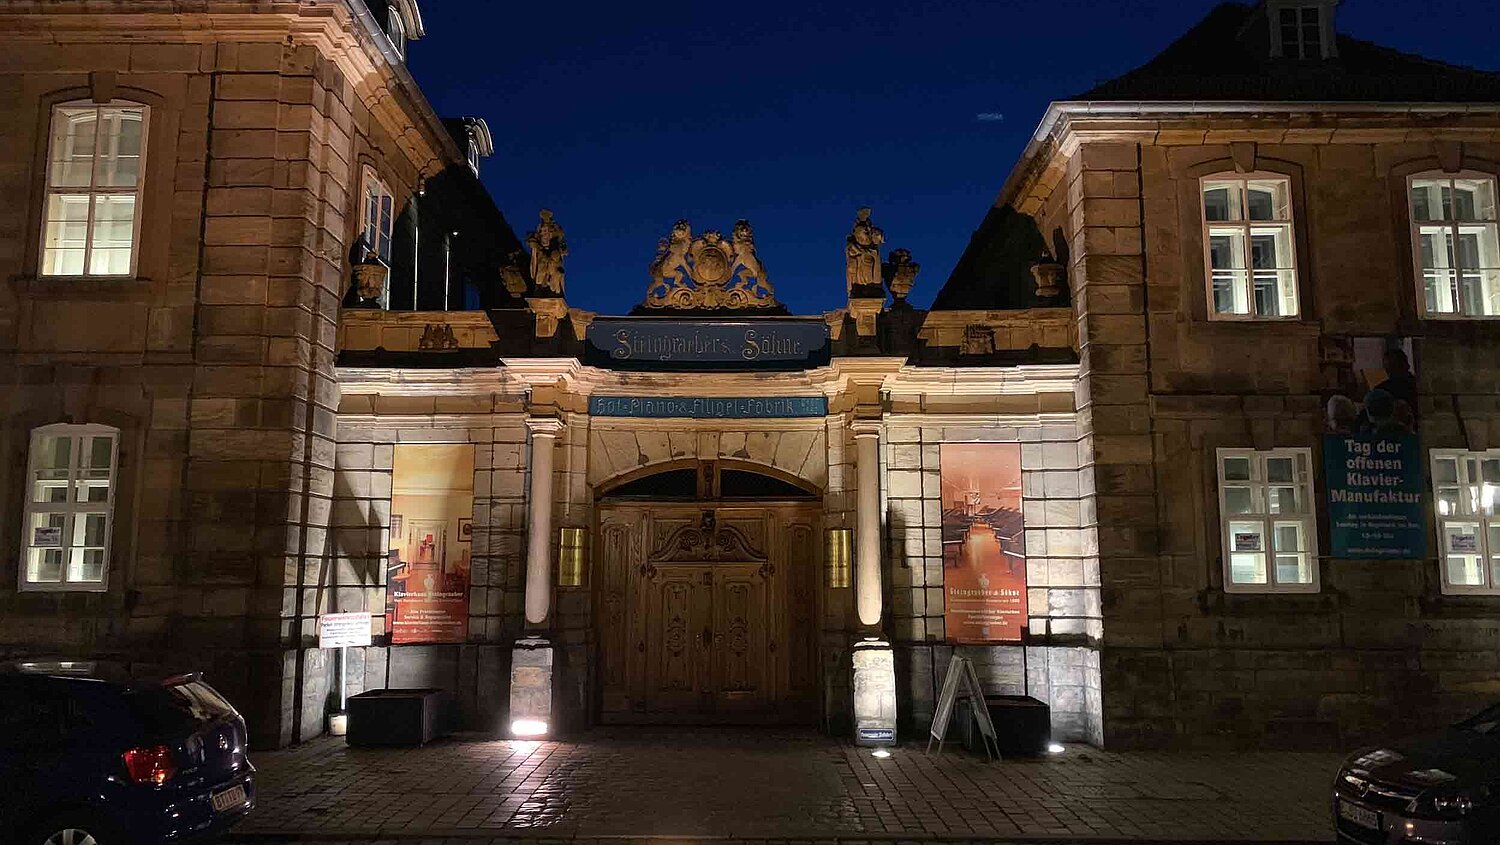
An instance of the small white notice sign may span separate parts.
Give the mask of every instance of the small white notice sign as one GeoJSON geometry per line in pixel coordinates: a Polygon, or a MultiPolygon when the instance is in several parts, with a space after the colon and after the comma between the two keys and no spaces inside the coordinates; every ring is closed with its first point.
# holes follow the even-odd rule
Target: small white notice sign
{"type": "Polygon", "coordinates": [[[363,647],[371,645],[371,617],[368,612],[354,612],[325,614],[319,618],[319,648],[363,647]]]}
{"type": "Polygon", "coordinates": [[[33,528],[33,539],[31,545],[38,548],[59,548],[63,545],[62,540],[62,527],[48,527],[44,526],[33,528]]]}

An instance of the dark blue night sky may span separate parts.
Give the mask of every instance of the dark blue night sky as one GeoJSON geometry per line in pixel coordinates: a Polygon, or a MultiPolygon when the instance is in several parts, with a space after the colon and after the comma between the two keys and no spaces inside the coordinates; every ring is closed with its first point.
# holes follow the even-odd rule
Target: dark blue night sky
{"type": "MultiPolygon", "coordinates": [[[[912,302],[925,306],[943,283],[1051,99],[1063,99],[1142,63],[1199,20],[1215,3],[1114,0],[879,0],[833,3],[786,0],[711,4],[682,2],[472,2],[428,0],[421,5],[428,36],[411,46],[411,68],[440,114],[486,117],[497,149],[484,166],[483,179],[521,237],[534,226],[538,207],[552,208],[568,235],[567,292],[570,305],[619,314],[641,301],[656,243],[678,217],[727,233],[738,217],[755,226],[758,251],[781,300],[799,314],[836,308],[845,300],[842,246],[858,205],[870,205],[890,247],[907,246],[923,267],[912,302]]],[[[1489,3],[1466,0],[1343,0],[1337,16],[1341,32],[1454,63],[1496,70],[1496,13],[1489,3]]]]}

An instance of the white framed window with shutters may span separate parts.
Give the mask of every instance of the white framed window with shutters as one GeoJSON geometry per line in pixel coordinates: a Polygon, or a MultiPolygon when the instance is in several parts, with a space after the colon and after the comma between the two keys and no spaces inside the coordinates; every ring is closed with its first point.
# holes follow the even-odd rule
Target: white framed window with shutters
{"type": "Polygon", "coordinates": [[[1473,173],[1457,174],[1429,173],[1410,176],[1408,196],[1414,260],[1423,317],[1434,318],[1483,318],[1500,316],[1500,216],[1497,212],[1496,180],[1491,176],[1473,173]]]}
{"type": "Polygon", "coordinates": [[[1500,594],[1500,449],[1480,452],[1433,449],[1430,454],[1437,524],[1438,552],[1442,574],[1442,592],[1450,594],[1500,594]]]}
{"type": "Polygon", "coordinates": [[[24,591],[101,591],[106,590],[118,461],[119,430],[108,426],[57,424],[33,429],[28,455],[26,504],[24,510],[19,584],[24,591]]]}
{"type": "Polygon", "coordinates": [[[361,223],[362,238],[367,249],[388,265],[390,261],[394,228],[394,197],[389,187],[380,179],[372,168],[365,167],[363,174],[363,197],[361,223]]]}
{"type": "Polygon", "coordinates": [[[70,102],[54,106],[51,115],[39,275],[46,277],[134,277],[139,249],[141,189],[146,150],[148,107],[137,103],[117,100],[102,105],[91,102],[70,102]]]}
{"type": "Polygon", "coordinates": [[[1302,448],[1266,450],[1220,449],[1216,453],[1225,590],[1229,592],[1318,592],[1319,582],[1311,449],[1302,448]]]}
{"type": "Polygon", "coordinates": [[[1215,320],[1258,320],[1298,318],[1300,312],[1291,186],[1289,178],[1274,174],[1221,174],[1202,178],[1201,183],[1204,255],[1209,317],[1215,320]]]}

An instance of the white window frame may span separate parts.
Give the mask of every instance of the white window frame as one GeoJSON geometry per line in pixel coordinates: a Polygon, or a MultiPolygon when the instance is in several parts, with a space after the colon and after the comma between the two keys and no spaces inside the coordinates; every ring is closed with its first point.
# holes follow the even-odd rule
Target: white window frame
{"type": "Polygon", "coordinates": [[[1290,178],[1284,174],[1265,172],[1242,173],[1232,172],[1206,175],[1200,178],[1198,188],[1198,203],[1201,232],[1207,315],[1211,321],[1295,321],[1301,319],[1300,278],[1293,187],[1290,178]],[[1278,289],[1282,309],[1292,313],[1272,315],[1259,314],[1255,306],[1255,274],[1251,238],[1253,229],[1283,229],[1286,235],[1289,266],[1263,272],[1290,273],[1290,293],[1281,292],[1278,280],[1278,289]],[[1243,258],[1244,287],[1239,293],[1245,298],[1249,311],[1243,314],[1219,312],[1215,305],[1215,273],[1212,257],[1212,239],[1213,233],[1233,229],[1243,258]],[[1267,220],[1250,220],[1247,195],[1250,183],[1276,182],[1284,186],[1286,194],[1286,217],[1267,220]],[[1236,183],[1241,201],[1240,220],[1209,221],[1207,211],[1206,195],[1210,185],[1236,183]]]}
{"type": "Polygon", "coordinates": [[[364,167],[362,181],[360,231],[367,250],[388,266],[390,262],[396,214],[394,196],[388,185],[378,177],[373,168],[364,167]]]}
{"type": "MultiPolygon", "coordinates": [[[[1431,449],[1429,458],[1432,475],[1433,508],[1442,593],[1457,595],[1500,595],[1500,578],[1496,577],[1496,566],[1500,557],[1500,543],[1491,544],[1489,535],[1492,528],[1500,532],[1500,500],[1490,507],[1494,514],[1484,513],[1483,499],[1488,486],[1492,501],[1500,498],[1500,484],[1487,484],[1482,480],[1482,461],[1500,461],[1500,449],[1477,451],[1449,449],[1431,449]],[[1477,557],[1484,577],[1484,584],[1452,584],[1448,562],[1451,539],[1447,530],[1450,525],[1472,525],[1476,527],[1477,543],[1472,556],[1477,557]],[[1458,484],[1439,483],[1438,466],[1442,460],[1455,460],[1458,472],[1458,484]],[[1457,487],[1457,509],[1451,513],[1444,513],[1446,503],[1439,493],[1440,489],[1457,487]],[[1467,477],[1466,460],[1473,460],[1481,473],[1478,483],[1467,477]]],[[[1459,551],[1465,558],[1472,555],[1459,551]]]]}
{"type": "Polygon", "coordinates": [[[1316,593],[1320,591],[1320,566],[1318,553],[1316,488],[1311,448],[1282,448],[1266,450],[1221,448],[1216,450],[1215,462],[1219,507],[1219,531],[1221,543],[1224,590],[1229,593],[1316,593]],[[1259,523],[1266,583],[1236,582],[1232,574],[1234,541],[1233,523],[1259,523]],[[1275,560],[1277,552],[1276,524],[1299,523],[1307,549],[1295,552],[1306,556],[1311,579],[1308,583],[1278,581],[1275,560]],[[1301,512],[1286,514],[1270,514],[1270,491],[1272,487],[1297,487],[1302,500],[1301,512]],[[1251,489],[1251,502],[1262,504],[1258,511],[1230,514],[1226,499],[1226,486],[1251,489]],[[1279,484],[1268,481],[1265,465],[1268,458],[1289,458],[1293,460],[1293,481],[1279,484]],[[1225,480],[1225,459],[1248,458],[1252,468],[1250,480],[1225,480]],[[1301,480],[1295,477],[1297,459],[1302,461],[1305,475],[1301,480]]]}
{"type": "Polygon", "coordinates": [[[45,166],[45,187],[42,207],[37,272],[39,278],[61,278],[131,279],[136,277],[140,250],[143,193],[149,149],[150,108],[142,103],[118,99],[102,104],[87,100],[77,100],[54,104],[50,110],[45,166]],[[131,187],[98,186],[102,126],[101,113],[103,109],[127,109],[140,111],[140,150],[138,155],[136,184],[131,187]],[[95,204],[98,197],[129,196],[135,201],[131,237],[130,267],[126,273],[90,273],[90,265],[94,247],[95,204]],[[90,109],[95,110],[95,143],[88,187],[53,185],[53,167],[57,124],[64,109],[90,109]],[[82,273],[47,273],[46,268],[48,263],[49,217],[48,212],[53,196],[88,196],[88,212],[86,220],[82,273]]]}
{"type": "Polygon", "coordinates": [[[1331,57],[1330,42],[1334,35],[1329,28],[1329,11],[1326,6],[1319,4],[1289,4],[1276,6],[1270,10],[1270,21],[1277,50],[1276,56],[1297,59],[1319,59],[1331,57]],[[1316,19],[1319,42],[1316,54],[1308,55],[1308,45],[1305,38],[1306,24],[1303,19],[1305,12],[1312,12],[1316,19]],[[1289,11],[1296,15],[1294,41],[1286,41],[1282,20],[1283,15],[1289,11]]]}
{"type": "Polygon", "coordinates": [[[1493,312],[1476,314],[1459,311],[1432,311],[1428,309],[1425,273],[1422,260],[1421,233],[1423,228],[1444,228],[1450,236],[1457,236],[1461,228],[1488,228],[1492,238],[1490,246],[1496,261],[1500,263],[1500,188],[1493,174],[1468,171],[1453,173],[1429,171],[1408,176],[1406,185],[1407,213],[1412,254],[1412,264],[1416,286],[1419,311],[1423,319],[1448,320],[1491,320],[1500,318],[1500,272],[1496,276],[1488,297],[1484,297],[1484,271],[1500,271],[1500,266],[1493,268],[1467,268],[1460,266],[1435,269],[1450,271],[1457,278],[1467,269],[1477,269],[1480,274],[1481,297],[1494,299],[1493,312]],[[1412,195],[1417,182],[1448,182],[1451,188],[1458,181],[1487,181],[1496,206],[1496,217],[1486,218],[1417,221],[1412,195]]]}
{"type": "MultiPolygon", "coordinates": [[[[120,430],[104,425],[51,424],[33,429],[30,436],[21,537],[18,583],[22,591],[69,591],[102,592],[108,590],[114,510],[119,477],[120,430]],[[69,580],[69,558],[73,543],[75,518],[81,514],[104,513],[103,568],[100,581],[69,580]],[[61,515],[63,519],[62,534],[64,555],[62,579],[58,581],[33,581],[29,576],[29,566],[33,549],[44,548],[33,545],[35,517],[45,514],[61,515]],[[78,502],[76,494],[79,483],[85,479],[79,478],[83,439],[102,436],[111,438],[112,446],[105,502],[78,502]],[[67,493],[66,502],[36,502],[41,439],[48,436],[73,438],[66,479],[53,479],[52,483],[62,483],[67,493]]],[[[88,479],[96,483],[101,479],[88,479]]]]}
{"type": "Polygon", "coordinates": [[[387,25],[386,34],[396,52],[404,61],[407,55],[407,46],[408,36],[405,22],[398,7],[390,3],[387,7],[387,25]]]}

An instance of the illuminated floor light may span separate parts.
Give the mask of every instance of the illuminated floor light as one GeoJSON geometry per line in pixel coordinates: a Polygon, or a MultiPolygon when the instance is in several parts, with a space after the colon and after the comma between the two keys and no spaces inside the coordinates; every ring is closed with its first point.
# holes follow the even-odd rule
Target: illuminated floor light
{"type": "Polygon", "coordinates": [[[889,758],[892,753],[888,750],[883,748],[879,748],[872,751],[872,756],[881,759],[889,758]]]}
{"type": "Polygon", "coordinates": [[[535,737],[544,736],[548,731],[549,727],[546,721],[526,719],[522,719],[511,722],[510,730],[513,736],[524,737],[535,737]]]}
{"type": "Polygon", "coordinates": [[[1048,747],[1048,752],[1052,754],[1059,754],[1063,753],[1065,749],[1063,745],[1056,743],[1051,743],[1048,747]]]}

